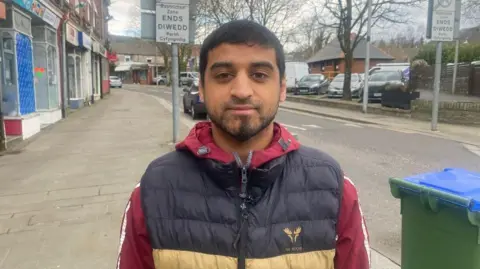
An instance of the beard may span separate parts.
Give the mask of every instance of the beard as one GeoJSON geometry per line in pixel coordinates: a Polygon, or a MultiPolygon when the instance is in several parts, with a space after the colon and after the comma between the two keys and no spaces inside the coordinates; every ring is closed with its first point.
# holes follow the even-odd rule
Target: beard
{"type": "MultiPolygon", "coordinates": [[[[262,106],[258,104],[254,106],[257,113],[254,115],[240,115],[238,116],[227,113],[229,104],[228,104],[221,107],[222,113],[212,113],[213,111],[207,108],[207,113],[212,123],[218,128],[229,135],[236,140],[240,142],[245,142],[255,136],[269,126],[275,118],[278,109],[278,105],[270,110],[263,112],[262,106]]],[[[232,104],[250,105],[251,103],[243,101],[242,102],[232,101],[232,104]]]]}

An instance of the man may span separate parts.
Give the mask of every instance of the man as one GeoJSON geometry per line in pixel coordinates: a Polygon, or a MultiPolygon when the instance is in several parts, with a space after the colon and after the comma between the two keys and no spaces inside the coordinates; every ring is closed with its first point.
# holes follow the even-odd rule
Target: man
{"type": "Polygon", "coordinates": [[[368,240],[355,189],[351,182],[345,177],[336,161],[320,151],[300,145],[285,128],[273,122],[280,102],[286,99],[285,62],[283,48],[274,34],[264,27],[251,21],[241,20],[225,24],[210,34],[204,42],[200,55],[200,94],[205,103],[211,122],[198,123],[183,142],[178,144],[175,151],[162,156],[150,164],[128,203],[122,225],[117,269],[124,269],[229,269],[238,268],[261,269],[265,268],[284,269],[369,269],[369,253],[368,240]]]}

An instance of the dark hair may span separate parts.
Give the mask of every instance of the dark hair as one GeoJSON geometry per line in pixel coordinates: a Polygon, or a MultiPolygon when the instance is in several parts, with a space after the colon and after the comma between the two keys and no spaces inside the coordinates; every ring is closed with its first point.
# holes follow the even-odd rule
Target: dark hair
{"type": "Polygon", "coordinates": [[[285,59],[283,47],[276,35],[267,28],[253,21],[247,20],[236,20],[224,24],[215,30],[204,40],[200,53],[200,74],[201,82],[203,85],[208,58],[208,53],[217,47],[222,44],[239,44],[258,45],[269,48],[275,49],[277,66],[279,70],[280,79],[283,79],[285,72],[285,59]]]}

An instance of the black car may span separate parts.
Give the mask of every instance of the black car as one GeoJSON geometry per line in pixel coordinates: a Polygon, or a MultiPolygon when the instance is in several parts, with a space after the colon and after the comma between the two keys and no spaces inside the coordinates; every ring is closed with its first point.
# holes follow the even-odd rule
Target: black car
{"type": "Polygon", "coordinates": [[[183,99],[183,103],[184,113],[188,113],[193,117],[191,118],[195,119],[206,116],[206,111],[205,104],[200,100],[198,84],[197,83],[193,83],[189,88],[184,88],[183,91],[184,92],[183,99]]]}
{"type": "MultiPolygon", "coordinates": [[[[392,70],[386,71],[388,70],[379,70],[374,72],[369,76],[368,97],[369,101],[381,101],[383,92],[388,85],[395,84],[404,84],[406,80],[403,75],[401,71],[392,70]]],[[[359,93],[361,99],[363,99],[364,82],[362,84],[359,93]]]]}
{"type": "Polygon", "coordinates": [[[294,92],[295,95],[304,94],[325,94],[327,91],[329,83],[328,79],[323,75],[321,74],[311,74],[306,76],[305,76],[296,83],[296,86],[294,92]]]}

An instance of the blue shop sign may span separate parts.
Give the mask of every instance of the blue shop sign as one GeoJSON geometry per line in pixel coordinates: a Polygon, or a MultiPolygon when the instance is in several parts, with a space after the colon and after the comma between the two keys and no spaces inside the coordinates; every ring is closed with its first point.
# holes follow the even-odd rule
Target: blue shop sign
{"type": "Polygon", "coordinates": [[[32,7],[33,0],[13,0],[13,2],[14,2],[23,8],[29,11],[31,11],[31,7],[32,7]]]}
{"type": "Polygon", "coordinates": [[[78,36],[78,40],[79,46],[87,49],[90,50],[92,49],[92,41],[90,37],[83,32],[79,32],[78,36]]]}

